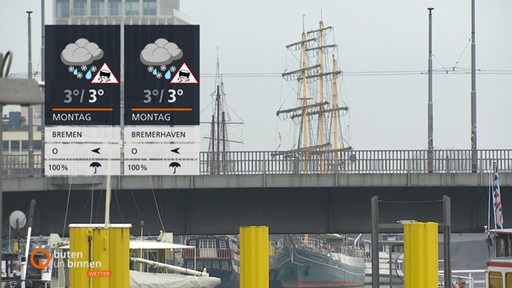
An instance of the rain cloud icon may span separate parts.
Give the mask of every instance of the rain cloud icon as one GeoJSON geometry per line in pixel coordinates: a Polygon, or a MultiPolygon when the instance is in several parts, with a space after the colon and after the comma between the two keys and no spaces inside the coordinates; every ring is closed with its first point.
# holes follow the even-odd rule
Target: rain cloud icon
{"type": "Polygon", "coordinates": [[[88,40],[84,38],[80,38],[74,42],[67,45],[66,46],[61,53],[61,61],[66,65],[68,65],[68,71],[73,74],[79,79],[83,77],[83,73],[86,73],[86,79],[91,79],[93,71],[94,73],[97,69],[94,65],[89,69],[88,65],[94,61],[102,58],[104,54],[103,50],[95,43],[88,40]],[[76,66],[80,66],[80,70],[75,67],[76,66]]]}
{"type": "Polygon", "coordinates": [[[148,72],[152,73],[156,78],[162,78],[162,72],[165,72],[165,79],[171,79],[171,72],[175,72],[175,67],[171,66],[168,70],[167,65],[171,64],[175,60],[179,59],[183,56],[183,52],[178,46],[178,45],[163,38],[158,38],[154,43],[150,43],[146,45],[140,54],[140,60],[143,64],[148,66],[148,72]],[[159,71],[155,66],[159,66],[159,71]]]}

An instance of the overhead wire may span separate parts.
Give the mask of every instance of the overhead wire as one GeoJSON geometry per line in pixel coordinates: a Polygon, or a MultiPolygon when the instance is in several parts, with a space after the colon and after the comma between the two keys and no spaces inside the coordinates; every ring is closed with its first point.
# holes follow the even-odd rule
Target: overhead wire
{"type": "MultiPolygon", "coordinates": [[[[367,70],[365,71],[342,71],[343,76],[351,77],[374,76],[417,76],[426,75],[428,71],[426,70],[367,70]]],[[[233,78],[281,78],[282,74],[281,73],[263,72],[234,72],[230,73],[224,73],[223,76],[233,78]]],[[[444,67],[441,69],[434,69],[433,74],[470,74],[469,68],[466,72],[464,68],[454,66],[449,68],[444,67]],[[463,70],[456,70],[461,69],[463,70]]],[[[507,75],[512,75],[512,69],[477,69],[477,74],[507,75]]],[[[207,78],[215,77],[213,73],[205,73],[200,76],[202,77],[207,78]]]]}

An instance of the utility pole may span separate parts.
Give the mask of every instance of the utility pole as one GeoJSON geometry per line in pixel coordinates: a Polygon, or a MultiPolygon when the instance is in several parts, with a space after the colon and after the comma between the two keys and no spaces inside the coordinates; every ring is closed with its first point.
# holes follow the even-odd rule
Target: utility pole
{"type": "Polygon", "coordinates": [[[429,52],[428,61],[428,172],[431,173],[433,172],[433,110],[432,87],[432,10],[435,8],[428,8],[429,14],[429,49],[428,54],[429,52]]]}
{"type": "MultiPolygon", "coordinates": [[[[33,109],[32,105],[28,105],[28,146],[29,172],[29,176],[33,176],[34,168],[34,162],[33,139],[33,109]]],[[[32,43],[31,38],[32,34],[31,27],[31,15],[34,11],[26,11],[28,18],[28,79],[32,79],[33,75],[32,68],[32,43]]]]}
{"type": "Polygon", "coordinates": [[[471,61],[471,150],[472,168],[472,172],[476,173],[478,168],[477,161],[477,128],[476,93],[476,55],[475,32],[475,0],[472,0],[471,11],[471,61]]]}

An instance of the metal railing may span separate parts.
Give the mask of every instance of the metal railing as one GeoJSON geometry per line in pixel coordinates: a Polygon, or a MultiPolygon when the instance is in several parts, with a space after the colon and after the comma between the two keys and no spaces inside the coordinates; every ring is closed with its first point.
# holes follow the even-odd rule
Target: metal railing
{"type": "Polygon", "coordinates": [[[221,164],[214,165],[207,159],[213,159],[208,152],[201,152],[200,157],[200,174],[231,174],[235,175],[246,174],[318,174],[341,173],[382,173],[386,174],[395,173],[456,173],[487,172],[492,171],[495,162],[498,166],[500,171],[512,172],[512,149],[496,149],[478,150],[478,161],[477,170],[473,171],[471,150],[434,150],[430,158],[427,150],[356,150],[319,153],[314,151],[306,152],[286,153],[271,151],[254,151],[226,152],[221,164]]]}
{"type": "MultiPolygon", "coordinates": [[[[487,173],[493,170],[493,164],[497,164],[500,172],[512,172],[512,149],[483,149],[477,151],[477,167],[476,172],[472,166],[471,150],[434,150],[431,158],[426,150],[355,150],[318,153],[314,151],[290,153],[271,151],[238,151],[224,152],[223,157],[212,157],[211,152],[200,152],[199,165],[201,175],[216,175],[220,174],[231,175],[274,174],[316,174],[349,173],[365,174],[372,173],[386,174],[401,173],[487,173]],[[214,163],[209,159],[223,159],[214,163]]],[[[25,154],[4,155],[4,177],[42,176],[41,154],[34,153],[34,168],[29,167],[29,156],[25,154]]]]}

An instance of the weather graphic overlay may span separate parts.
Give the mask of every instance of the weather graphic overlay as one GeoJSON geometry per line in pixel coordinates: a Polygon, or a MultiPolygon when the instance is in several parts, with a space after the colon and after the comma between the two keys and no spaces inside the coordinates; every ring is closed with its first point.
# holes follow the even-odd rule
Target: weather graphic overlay
{"type": "Polygon", "coordinates": [[[45,97],[44,160],[44,172],[46,176],[79,175],[93,176],[98,175],[119,175],[121,150],[120,105],[120,27],[112,25],[46,25],[46,29],[45,70],[45,97]]]}
{"type": "Polygon", "coordinates": [[[54,41],[47,44],[46,53],[46,106],[45,121],[46,125],[119,125],[120,120],[120,84],[118,79],[120,70],[119,36],[113,37],[118,27],[110,26],[103,26],[92,29],[87,27],[73,26],[73,30],[64,26],[47,26],[48,38],[53,37],[54,41]]]}
{"type": "Polygon", "coordinates": [[[130,25],[125,27],[125,43],[132,43],[125,46],[124,60],[125,66],[124,122],[123,171],[124,175],[199,175],[200,130],[199,132],[199,26],[195,25],[130,25]]]}
{"type": "Polygon", "coordinates": [[[199,31],[198,27],[193,25],[173,26],[154,26],[150,27],[130,25],[125,28],[125,42],[134,44],[125,47],[125,124],[130,125],[199,125],[199,43],[198,39],[199,31]]]}

